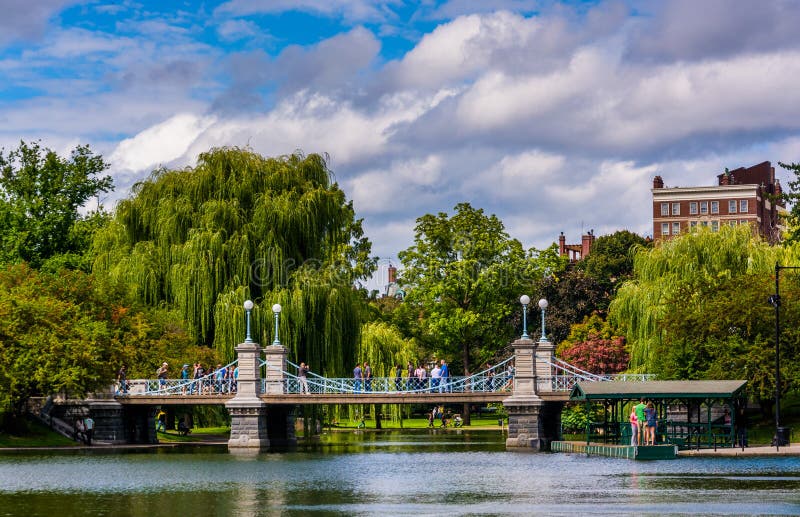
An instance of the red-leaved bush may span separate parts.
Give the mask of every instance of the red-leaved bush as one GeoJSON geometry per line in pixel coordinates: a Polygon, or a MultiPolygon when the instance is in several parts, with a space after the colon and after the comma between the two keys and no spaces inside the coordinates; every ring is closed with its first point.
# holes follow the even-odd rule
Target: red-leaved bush
{"type": "Polygon", "coordinates": [[[560,355],[563,360],[577,367],[596,374],[614,374],[628,369],[629,355],[625,348],[625,337],[615,336],[610,339],[603,339],[591,331],[587,340],[578,342],[560,351],[560,355]]]}

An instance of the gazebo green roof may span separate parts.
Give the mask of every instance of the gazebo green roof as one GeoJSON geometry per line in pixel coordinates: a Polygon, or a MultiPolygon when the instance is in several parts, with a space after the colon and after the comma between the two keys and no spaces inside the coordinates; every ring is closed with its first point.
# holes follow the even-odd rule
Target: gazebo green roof
{"type": "Polygon", "coordinates": [[[612,381],[604,382],[579,382],[571,391],[570,400],[577,401],[606,400],[630,400],[642,398],[649,399],[707,399],[711,398],[726,399],[739,397],[747,384],[747,380],[694,380],[678,381],[669,381],[621,382],[612,381]]]}

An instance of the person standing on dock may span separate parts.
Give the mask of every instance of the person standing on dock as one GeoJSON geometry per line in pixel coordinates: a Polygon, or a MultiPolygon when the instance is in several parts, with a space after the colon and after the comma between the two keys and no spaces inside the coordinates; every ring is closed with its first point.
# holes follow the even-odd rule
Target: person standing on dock
{"type": "Polygon", "coordinates": [[[644,398],[641,398],[639,403],[634,407],[636,414],[638,428],[640,436],[637,443],[642,444],[646,443],[647,438],[645,434],[645,424],[646,420],[645,411],[646,406],[644,398]]]}
{"type": "Polygon", "coordinates": [[[635,406],[631,411],[629,418],[631,429],[631,446],[637,446],[639,442],[638,439],[639,435],[638,422],[635,406]]]}
{"type": "Polygon", "coordinates": [[[656,412],[653,402],[649,401],[645,409],[646,426],[645,431],[645,445],[655,445],[657,421],[656,412]]]}

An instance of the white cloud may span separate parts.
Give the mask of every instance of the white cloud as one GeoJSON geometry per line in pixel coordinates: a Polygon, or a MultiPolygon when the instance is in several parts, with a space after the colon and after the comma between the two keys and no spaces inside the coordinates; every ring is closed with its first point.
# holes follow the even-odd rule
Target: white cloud
{"type": "Polygon", "coordinates": [[[167,165],[184,155],[196,138],[212,125],[215,121],[214,117],[201,117],[186,113],[176,115],[139,133],[135,136],[121,141],[110,156],[109,160],[117,172],[128,171],[133,173],[151,170],[161,165],[167,165]]]}

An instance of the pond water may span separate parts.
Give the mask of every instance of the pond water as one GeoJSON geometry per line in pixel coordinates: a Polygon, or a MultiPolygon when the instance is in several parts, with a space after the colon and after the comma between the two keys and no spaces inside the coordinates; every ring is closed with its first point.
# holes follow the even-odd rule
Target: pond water
{"type": "Polygon", "coordinates": [[[37,452],[0,455],[0,515],[84,516],[89,515],[169,517],[217,515],[457,515],[540,514],[551,515],[614,514],[703,514],[726,515],[759,514],[800,514],[800,458],[682,458],[668,461],[646,462],[566,454],[506,452],[503,435],[495,431],[450,431],[442,432],[348,432],[325,435],[321,444],[288,452],[244,456],[229,454],[225,447],[190,447],[129,451],[37,452]]]}

